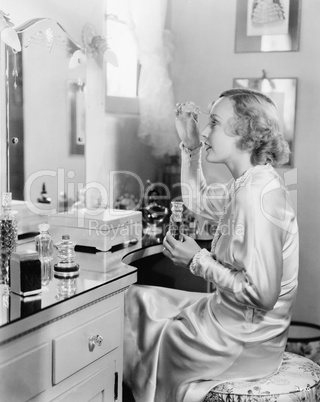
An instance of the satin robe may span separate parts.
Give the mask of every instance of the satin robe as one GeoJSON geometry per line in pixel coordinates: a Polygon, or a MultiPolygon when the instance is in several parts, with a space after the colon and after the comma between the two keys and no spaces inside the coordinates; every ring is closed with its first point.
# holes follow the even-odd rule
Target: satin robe
{"type": "Polygon", "coordinates": [[[218,222],[223,207],[227,205],[220,227],[221,235],[216,245],[214,253],[204,253],[199,260],[196,274],[213,283],[217,290],[209,294],[139,285],[132,285],[125,294],[124,380],[131,388],[137,402],[201,402],[212,387],[229,379],[254,379],[273,374],[281,364],[286,342],[297,287],[298,267],[298,227],[288,192],[279,176],[270,165],[256,166],[236,191],[233,200],[229,200],[229,191],[234,184],[233,179],[226,185],[207,186],[201,167],[201,149],[190,152],[182,147],[182,184],[189,183],[183,191],[184,201],[188,208],[218,222]]]}

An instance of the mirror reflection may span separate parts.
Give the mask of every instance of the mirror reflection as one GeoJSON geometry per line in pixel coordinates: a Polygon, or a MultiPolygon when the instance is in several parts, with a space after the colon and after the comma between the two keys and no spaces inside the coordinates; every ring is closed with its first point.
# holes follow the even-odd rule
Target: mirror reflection
{"type": "Polygon", "coordinates": [[[72,41],[65,30],[55,21],[48,19],[37,19],[24,24],[17,29],[23,50],[17,54],[8,46],[6,50],[7,74],[7,133],[9,144],[9,187],[15,200],[30,200],[34,202],[43,202],[43,192],[51,196],[53,203],[57,203],[57,197],[52,197],[58,189],[61,196],[65,193],[68,183],[77,182],[85,183],[85,161],[84,157],[85,127],[85,65],[73,60],[75,52],[79,51],[80,47],[72,41]]]}

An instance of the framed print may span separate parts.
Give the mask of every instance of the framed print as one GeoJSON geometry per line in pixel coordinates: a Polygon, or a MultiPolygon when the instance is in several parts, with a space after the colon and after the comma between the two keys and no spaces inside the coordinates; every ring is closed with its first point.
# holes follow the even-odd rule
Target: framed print
{"type": "Polygon", "coordinates": [[[235,53],[248,52],[264,52],[287,51],[299,51],[299,45],[300,22],[301,4],[301,0],[237,0],[236,24],[235,53]]]}

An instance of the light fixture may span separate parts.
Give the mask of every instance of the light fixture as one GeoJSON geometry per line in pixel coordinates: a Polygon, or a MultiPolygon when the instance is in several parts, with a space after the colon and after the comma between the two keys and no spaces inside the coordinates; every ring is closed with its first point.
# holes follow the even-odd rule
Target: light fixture
{"type": "Polygon", "coordinates": [[[69,62],[69,68],[72,69],[73,69],[82,65],[86,62],[86,55],[81,51],[83,50],[77,49],[72,55],[69,62]]]}
{"type": "Polygon", "coordinates": [[[0,12],[0,27],[1,39],[5,44],[9,46],[16,52],[20,52],[21,50],[21,44],[17,33],[13,27],[14,25],[10,20],[7,13],[6,15],[1,9],[0,12]]]}
{"type": "Polygon", "coordinates": [[[273,81],[267,77],[266,71],[264,70],[262,70],[261,87],[261,91],[264,92],[271,92],[275,89],[275,85],[273,81]]]}
{"type": "Polygon", "coordinates": [[[94,27],[90,24],[86,24],[83,28],[82,33],[82,37],[84,46],[88,54],[92,56],[99,62],[99,59],[102,55],[106,62],[118,67],[118,60],[116,54],[109,46],[107,41],[107,37],[100,35],[98,35],[94,27]]]}

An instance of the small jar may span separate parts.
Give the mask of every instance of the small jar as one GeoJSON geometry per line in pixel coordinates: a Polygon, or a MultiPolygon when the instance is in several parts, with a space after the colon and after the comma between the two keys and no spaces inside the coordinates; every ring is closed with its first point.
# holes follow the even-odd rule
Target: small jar
{"type": "Polygon", "coordinates": [[[56,245],[58,252],[57,254],[58,262],[55,266],[55,271],[67,270],[68,271],[73,270],[77,270],[79,269],[79,265],[75,262],[75,255],[76,257],[75,248],[75,243],[70,240],[70,236],[68,235],[63,235],[60,243],[59,241],[56,245]]]}

